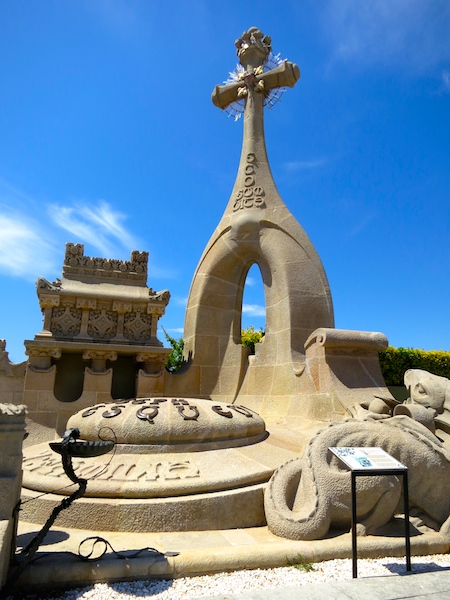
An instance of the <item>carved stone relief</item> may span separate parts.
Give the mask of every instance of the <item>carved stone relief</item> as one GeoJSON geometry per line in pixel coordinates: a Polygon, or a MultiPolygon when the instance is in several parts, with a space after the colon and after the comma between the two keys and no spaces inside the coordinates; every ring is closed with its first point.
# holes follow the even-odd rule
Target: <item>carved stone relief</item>
{"type": "Polygon", "coordinates": [[[93,339],[100,339],[105,340],[115,336],[117,331],[117,326],[118,316],[115,312],[103,310],[91,311],[89,316],[88,333],[93,339]]]}
{"type": "Polygon", "coordinates": [[[151,337],[151,332],[152,316],[138,311],[136,312],[131,312],[126,314],[124,318],[124,337],[130,340],[135,341],[144,342],[151,337]]]}
{"type": "Polygon", "coordinates": [[[80,309],[75,309],[67,306],[63,308],[54,308],[52,312],[51,325],[51,331],[55,336],[62,337],[72,337],[80,333],[82,312],[80,309]]]}
{"type": "Polygon", "coordinates": [[[264,187],[256,185],[256,177],[257,161],[255,153],[252,152],[247,154],[244,170],[245,177],[244,180],[244,187],[239,190],[236,195],[233,210],[235,212],[242,209],[255,207],[258,208],[264,208],[265,204],[264,200],[265,192],[264,187]]]}

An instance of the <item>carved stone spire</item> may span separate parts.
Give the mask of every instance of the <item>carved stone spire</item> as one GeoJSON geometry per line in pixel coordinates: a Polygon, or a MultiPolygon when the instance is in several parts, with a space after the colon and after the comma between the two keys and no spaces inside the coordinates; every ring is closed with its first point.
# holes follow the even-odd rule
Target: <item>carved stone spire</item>
{"type": "MultiPolygon", "coordinates": [[[[334,326],[333,310],[328,282],[319,257],[307,235],[285,205],[276,188],[268,163],[264,134],[264,106],[273,102],[282,87],[293,87],[300,77],[299,66],[287,61],[281,61],[271,55],[271,39],[253,26],[235,42],[240,64],[225,84],[216,86],[211,101],[222,110],[237,102],[243,103],[244,125],[243,143],[239,168],[234,188],[224,213],[202,255],[192,282],[185,319],[185,357],[191,359],[189,381],[198,381],[198,392],[203,396],[234,401],[243,394],[257,397],[288,396],[297,397],[301,386],[303,394],[312,388],[309,380],[299,379],[305,368],[305,342],[316,328],[334,326]],[[241,344],[242,307],[244,286],[248,271],[253,264],[258,264],[263,280],[266,305],[266,328],[264,344],[259,344],[254,357],[249,361],[241,344]]],[[[174,392],[185,383],[182,375],[172,382],[174,392]]]]}
{"type": "Polygon", "coordinates": [[[287,86],[293,87],[300,77],[299,67],[293,63],[284,60],[277,68],[265,71],[265,66],[271,53],[271,37],[265,36],[257,27],[252,27],[235,42],[241,67],[236,76],[237,81],[226,85],[217,85],[213,92],[212,100],[215,105],[223,109],[240,99],[244,101],[244,128],[242,152],[235,188],[232,195],[234,212],[247,208],[266,208],[265,196],[269,193],[276,191],[268,162],[264,133],[264,105],[274,89],[287,86]],[[271,189],[267,190],[267,184],[271,189]]]}

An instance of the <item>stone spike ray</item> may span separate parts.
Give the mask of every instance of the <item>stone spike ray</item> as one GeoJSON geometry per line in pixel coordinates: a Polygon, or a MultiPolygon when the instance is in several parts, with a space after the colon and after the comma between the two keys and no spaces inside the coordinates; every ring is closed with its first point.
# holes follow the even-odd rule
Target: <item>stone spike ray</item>
{"type": "MultiPolygon", "coordinates": [[[[221,109],[240,97],[245,99],[243,144],[237,178],[227,207],[201,258],[193,279],[188,301],[185,324],[185,348],[192,361],[191,369],[198,370],[199,392],[202,396],[226,396],[229,401],[236,399],[250,370],[270,366],[272,378],[285,380],[292,394],[296,387],[295,377],[304,367],[304,342],[317,327],[334,327],[332,300],[327,278],[320,259],[308,236],[281,199],[272,176],[267,156],[264,132],[264,99],[271,89],[281,86],[293,87],[300,76],[298,65],[285,61],[277,68],[264,73],[263,66],[268,54],[267,39],[255,28],[251,28],[237,43],[239,59],[244,69],[242,80],[225,86],[216,86],[211,99],[221,109]],[[249,268],[256,263],[261,271],[266,303],[266,332],[264,343],[259,345],[251,366],[247,366],[247,350],[241,346],[241,320],[244,285],[249,268]],[[291,379],[291,386],[285,379],[291,379]]],[[[273,391],[260,379],[265,389],[257,384],[258,378],[252,378],[252,391],[255,396],[272,395],[273,391]]]]}

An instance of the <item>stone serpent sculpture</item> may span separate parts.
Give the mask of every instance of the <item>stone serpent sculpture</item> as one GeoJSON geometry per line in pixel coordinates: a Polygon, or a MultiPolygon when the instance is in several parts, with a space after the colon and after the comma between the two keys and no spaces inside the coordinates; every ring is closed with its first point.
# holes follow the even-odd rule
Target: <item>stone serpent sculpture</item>
{"type": "MultiPolygon", "coordinates": [[[[405,415],[384,418],[363,420],[352,419],[332,425],[318,432],[311,440],[304,457],[288,462],[275,471],[266,489],[265,498],[266,519],[271,532],[279,536],[296,540],[313,540],[323,538],[331,527],[339,529],[349,528],[351,511],[351,475],[327,449],[334,446],[363,447],[374,446],[382,448],[409,468],[409,497],[411,506],[438,528],[446,541],[450,543],[450,453],[443,444],[426,426],[405,415]]],[[[376,476],[358,479],[358,534],[371,533],[388,522],[396,512],[402,512],[402,483],[397,477],[376,476]]]]}

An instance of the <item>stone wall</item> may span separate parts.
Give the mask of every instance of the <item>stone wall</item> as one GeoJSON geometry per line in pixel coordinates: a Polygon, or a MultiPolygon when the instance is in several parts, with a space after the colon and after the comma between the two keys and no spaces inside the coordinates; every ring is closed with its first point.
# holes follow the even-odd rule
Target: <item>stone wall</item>
{"type": "Polygon", "coordinates": [[[0,487],[1,491],[0,500],[0,588],[5,582],[9,568],[12,555],[15,549],[15,540],[17,524],[15,510],[19,500],[22,480],[22,444],[25,433],[25,416],[26,408],[22,405],[4,404],[0,403],[0,487]]]}

